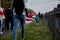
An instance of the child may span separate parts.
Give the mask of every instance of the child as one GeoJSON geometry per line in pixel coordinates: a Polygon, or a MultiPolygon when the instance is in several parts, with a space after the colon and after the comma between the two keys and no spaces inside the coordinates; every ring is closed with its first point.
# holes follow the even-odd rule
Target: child
{"type": "Polygon", "coordinates": [[[35,20],[37,25],[39,25],[40,19],[38,16],[39,15],[36,15],[35,20]]]}

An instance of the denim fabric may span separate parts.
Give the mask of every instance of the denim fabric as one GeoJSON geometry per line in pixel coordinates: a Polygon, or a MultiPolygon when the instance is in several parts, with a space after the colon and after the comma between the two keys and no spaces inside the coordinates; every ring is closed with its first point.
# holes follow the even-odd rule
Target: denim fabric
{"type": "Polygon", "coordinates": [[[2,31],[3,27],[3,20],[0,20],[0,31],[2,31]]]}
{"type": "Polygon", "coordinates": [[[24,15],[19,15],[21,16],[15,15],[14,16],[14,21],[13,32],[13,40],[17,40],[17,36],[18,24],[20,20],[21,28],[22,28],[21,33],[22,36],[20,37],[24,38],[24,31],[25,19],[24,15]]]}

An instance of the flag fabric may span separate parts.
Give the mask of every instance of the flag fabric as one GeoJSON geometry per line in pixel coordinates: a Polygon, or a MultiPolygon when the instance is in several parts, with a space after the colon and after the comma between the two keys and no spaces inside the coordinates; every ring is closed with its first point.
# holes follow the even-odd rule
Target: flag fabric
{"type": "Polygon", "coordinates": [[[35,20],[32,18],[26,17],[25,20],[26,23],[30,23],[35,20]]]}

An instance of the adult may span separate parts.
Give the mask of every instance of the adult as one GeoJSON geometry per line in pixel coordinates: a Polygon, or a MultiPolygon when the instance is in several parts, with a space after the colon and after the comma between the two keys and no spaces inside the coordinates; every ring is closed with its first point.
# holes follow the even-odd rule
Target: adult
{"type": "Polygon", "coordinates": [[[41,16],[40,11],[38,14],[39,19],[41,16]]]}
{"type": "Polygon", "coordinates": [[[24,40],[24,30],[25,20],[25,16],[23,15],[24,7],[24,0],[14,0],[13,3],[13,10],[15,8],[16,15],[14,16],[14,20],[13,33],[13,40],[17,40],[17,34],[18,24],[20,20],[21,29],[22,27],[21,36],[21,40],[24,40]]]}
{"type": "Polygon", "coordinates": [[[5,21],[5,26],[7,29],[8,32],[9,28],[12,30],[13,30],[13,12],[10,7],[6,9],[5,12],[5,18],[6,16],[5,21]],[[10,24],[12,25],[9,25],[10,24]]]}
{"type": "Polygon", "coordinates": [[[4,33],[2,31],[3,25],[3,21],[5,18],[4,11],[2,7],[1,8],[1,3],[0,6],[0,34],[4,33]]]}

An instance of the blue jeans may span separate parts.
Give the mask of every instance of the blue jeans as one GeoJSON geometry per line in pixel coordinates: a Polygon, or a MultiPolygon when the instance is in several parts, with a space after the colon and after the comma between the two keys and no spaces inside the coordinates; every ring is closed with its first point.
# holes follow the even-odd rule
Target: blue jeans
{"type": "Polygon", "coordinates": [[[17,40],[17,36],[18,24],[20,20],[21,27],[22,29],[21,34],[22,36],[20,37],[24,38],[24,29],[25,23],[25,19],[24,15],[19,15],[21,16],[15,15],[14,16],[14,21],[13,32],[13,40],[17,40]]]}
{"type": "Polygon", "coordinates": [[[3,27],[3,20],[0,20],[0,31],[2,31],[3,27]]]}

